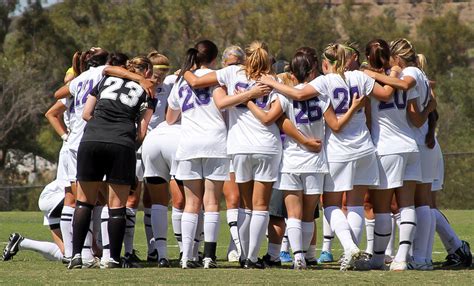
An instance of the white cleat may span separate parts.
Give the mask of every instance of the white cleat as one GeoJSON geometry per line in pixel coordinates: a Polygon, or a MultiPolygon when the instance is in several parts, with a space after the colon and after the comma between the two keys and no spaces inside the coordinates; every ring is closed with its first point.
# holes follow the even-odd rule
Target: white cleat
{"type": "Polygon", "coordinates": [[[239,262],[240,255],[238,254],[237,250],[233,250],[228,253],[228,262],[239,262]]]}
{"type": "Polygon", "coordinates": [[[403,262],[392,261],[392,263],[390,265],[390,271],[404,271],[408,270],[407,262],[401,261],[403,262]]]}

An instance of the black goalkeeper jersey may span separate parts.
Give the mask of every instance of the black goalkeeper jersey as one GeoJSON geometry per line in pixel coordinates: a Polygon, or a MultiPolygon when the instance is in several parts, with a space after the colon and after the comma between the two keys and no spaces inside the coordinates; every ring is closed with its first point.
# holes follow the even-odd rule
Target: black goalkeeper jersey
{"type": "Polygon", "coordinates": [[[154,109],[155,101],[149,97],[139,84],[130,80],[109,76],[102,79],[91,92],[91,96],[98,97],[93,116],[88,122],[85,128],[81,142],[100,142],[120,144],[131,148],[135,148],[136,132],[136,122],[141,110],[145,108],[154,109]]]}

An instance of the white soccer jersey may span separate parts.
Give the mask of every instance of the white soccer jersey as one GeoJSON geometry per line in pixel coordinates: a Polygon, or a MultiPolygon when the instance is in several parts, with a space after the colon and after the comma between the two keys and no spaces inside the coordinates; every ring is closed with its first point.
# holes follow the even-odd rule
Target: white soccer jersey
{"type": "Polygon", "coordinates": [[[71,122],[70,130],[71,129],[68,139],[69,148],[77,151],[81,140],[86,122],[82,117],[85,104],[88,96],[97,83],[98,84],[103,77],[103,71],[106,66],[101,66],[99,67],[92,67],[87,70],[71,81],[69,88],[70,93],[74,98],[73,105],[73,109],[71,117],[75,117],[71,122]]]}
{"type": "MultiPolygon", "coordinates": [[[[330,100],[325,96],[315,97],[305,101],[295,101],[284,96],[280,96],[280,101],[283,111],[301,133],[308,137],[319,138],[324,142],[324,131],[325,123],[323,115],[329,106],[330,100]]],[[[297,143],[293,138],[286,136],[283,146],[283,154],[280,172],[285,173],[327,173],[328,169],[326,160],[325,147],[318,153],[311,152],[306,150],[297,143]]],[[[294,88],[302,88],[306,85],[300,84],[294,88]]]]}
{"type": "MultiPolygon", "coordinates": [[[[407,67],[402,70],[402,77],[406,76],[410,76],[416,80],[416,85],[407,91],[408,96],[410,97],[416,98],[416,103],[419,111],[422,112],[427,106],[431,96],[431,90],[428,79],[424,73],[419,69],[415,67],[407,67]]],[[[428,121],[427,121],[419,128],[412,125],[412,128],[415,134],[415,139],[418,145],[425,145],[425,136],[428,131],[428,121]]]]}
{"type": "Polygon", "coordinates": [[[155,98],[157,101],[154,114],[152,116],[148,125],[148,132],[158,126],[161,122],[165,121],[165,113],[167,105],[167,100],[174,84],[178,76],[174,75],[169,75],[164,79],[163,83],[156,87],[156,96],[155,98]]]}
{"type": "MultiPolygon", "coordinates": [[[[253,154],[257,153],[264,154],[281,154],[281,143],[279,130],[275,124],[271,124],[270,126],[266,126],[259,121],[243,103],[229,109],[229,129],[227,147],[228,154],[253,154]]],[[[216,71],[217,78],[220,85],[224,85],[227,87],[228,95],[232,96],[236,90],[248,90],[255,84],[255,80],[249,80],[241,66],[232,65],[216,71]]],[[[269,111],[270,103],[274,101],[277,97],[277,93],[273,92],[269,95],[255,100],[256,104],[265,111],[269,111]]]]}
{"type": "Polygon", "coordinates": [[[381,101],[373,97],[371,99],[371,116],[372,120],[371,125],[371,134],[373,142],[376,147],[378,155],[386,155],[413,152],[418,152],[418,148],[415,139],[415,134],[408,121],[407,114],[407,102],[418,97],[417,93],[396,90],[390,100],[386,102],[381,101]]]}
{"type": "MultiPolygon", "coordinates": [[[[181,139],[177,149],[176,160],[187,160],[197,158],[227,158],[226,144],[227,136],[227,131],[223,116],[219,109],[215,106],[212,96],[213,88],[192,89],[183,78],[174,85],[172,90],[168,99],[168,106],[174,110],[181,110],[181,139]]],[[[198,76],[202,76],[213,71],[209,69],[199,69],[194,72],[198,76]]]]}
{"type": "MultiPolygon", "coordinates": [[[[372,142],[369,131],[366,125],[366,118],[363,108],[352,116],[350,120],[339,133],[335,133],[328,127],[326,127],[326,143],[328,162],[344,162],[361,158],[376,151],[372,142]]],[[[318,77],[309,83],[312,86],[321,94],[329,97],[335,112],[338,118],[344,115],[349,108],[354,92],[360,95],[366,95],[371,94],[375,81],[362,72],[358,71],[346,71],[344,80],[339,74],[333,73],[318,77]]]]}

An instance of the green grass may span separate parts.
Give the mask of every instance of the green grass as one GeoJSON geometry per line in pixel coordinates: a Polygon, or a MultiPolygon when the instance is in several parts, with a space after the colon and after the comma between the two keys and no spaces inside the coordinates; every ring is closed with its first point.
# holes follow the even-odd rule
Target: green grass
{"type": "MultiPolygon", "coordinates": [[[[364,284],[368,285],[385,284],[425,284],[472,285],[474,280],[474,272],[472,268],[468,270],[443,270],[439,269],[429,272],[411,271],[400,273],[377,271],[340,273],[336,264],[325,265],[314,270],[298,271],[287,269],[241,270],[236,265],[224,261],[229,239],[228,228],[225,222],[225,216],[223,216],[218,249],[219,265],[222,268],[209,270],[195,269],[182,270],[178,268],[162,269],[152,266],[142,269],[125,269],[103,270],[98,269],[78,270],[67,270],[63,264],[46,260],[39,254],[29,251],[20,251],[12,261],[0,262],[0,285],[9,284],[82,284],[90,283],[99,284],[134,284],[138,283],[153,284],[216,284],[220,285],[241,284],[311,284],[315,285],[326,284],[364,284]]],[[[42,225],[42,215],[38,212],[0,212],[0,241],[3,246],[7,242],[10,232],[18,232],[28,238],[40,240],[50,240],[49,230],[42,225]]],[[[445,212],[461,239],[469,241],[474,244],[474,211],[466,211],[454,210],[445,212]]],[[[135,246],[144,258],[146,253],[146,248],[143,224],[143,211],[137,215],[137,224],[135,240],[135,246]]],[[[446,254],[437,236],[434,248],[434,261],[438,264],[443,261],[446,254]]],[[[171,258],[176,258],[179,253],[170,227],[168,236],[170,245],[169,254],[171,258]]],[[[336,258],[340,253],[340,245],[336,241],[334,248],[336,258]]],[[[265,242],[262,247],[262,252],[266,250],[265,242]]],[[[321,235],[320,224],[318,230],[321,235]]],[[[176,266],[178,261],[173,261],[176,266]]]]}

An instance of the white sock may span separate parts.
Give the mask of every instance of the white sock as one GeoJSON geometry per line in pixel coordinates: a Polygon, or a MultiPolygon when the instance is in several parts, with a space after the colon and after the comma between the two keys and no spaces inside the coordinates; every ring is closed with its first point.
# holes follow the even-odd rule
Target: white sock
{"type": "Polygon", "coordinates": [[[204,218],[203,211],[200,211],[199,215],[198,216],[198,221],[195,234],[193,249],[193,258],[197,259],[198,257],[199,252],[201,243],[203,239],[204,227],[204,218]]]}
{"type": "Polygon", "coordinates": [[[249,251],[249,242],[250,226],[252,215],[252,210],[246,209],[239,209],[239,217],[242,217],[241,224],[238,228],[241,245],[242,255],[242,259],[247,259],[249,251]]]}
{"type": "Polygon", "coordinates": [[[204,215],[204,238],[205,242],[217,242],[220,224],[220,213],[218,212],[205,212],[204,215]]]}
{"type": "Polygon", "coordinates": [[[302,229],[302,224],[301,220],[294,218],[288,218],[286,222],[287,226],[286,229],[288,234],[288,238],[292,246],[292,250],[295,255],[299,253],[303,253],[302,229]]]}
{"type": "Polygon", "coordinates": [[[178,243],[180,254],[182,251],[182,238],[181,221],[183,213],[183,210],[172,207],[172,224],[174,235],[178,243]]]}
{"type": "Polygon", "coordinates": [[[385,254],[392,257],[395,255],[395,244],[397,228],[400,226],[397,223],[397,219],[399,219],[400,215],[399,213],[395,214],[391,214],[391,226],[392,226],[390,239],[386,249],[385,254]]]}
{"type": "Polygon", "coordinates": [[[316,245],[313,245],[311,243],[305,255],[305,258],[309,260],[315,260],[316,258],[316,245]]]}
{"type": "Polygon", "coordinates": [[[374,228],[373,255],[370,263],[374,266],[383,266],[385,257],[385,252],[391,236],[391,232],[392,226],[391,221],[391,217],[390,213],[375,213],[374,228]]]}
{"type": "Polygon", "coordinates": [[[368,218],[365,219],[366,231],[367,245],[365,253],[373,254],[374,240],[374,235],[375,219],[366,219],[368,218]]]}
{"type": "Polygon", "coordinates": [[[144,224],[145,232],[147,243],[147,253],[149,254],[153,253],[156,248],[154,239],[153,234],[153,232],[151,220],[151,208],[144,208],[144,224]]]}
{"type": "MultiPolygon", "coordinates": [[[[334,232],[331,227],[325,215],[323,215],[323,240],[322,251],[329,252],[330,254],[332,247],[332,242],[334,238],[334,232]]],[[[323,211],[324,213],[324,209],[323,207],[323,211]]]]}
{"type": "Polygon", "coordinates": [[[278,261],[280,260],[280,256],[281,244],[277,244],[271,243],[269,241],[268,246],[267,253],[270,257],[271,261],[278,261]]]}
{"type": "Polygon", "coordinates": [[[347,220],[351,229],[351,232],[353,236],[353,240],[356,245],[359,245],[361,238],[364,226],[364,207],[362,206],[348,206],[347,209],[348,210],[347,215],[347,220]]]}
{"type": "Polygon", "coordinates": [[[151,210],[151,220],[153,235],[155,243],[155,247],[158,251],[159,259],[165,258],[168,259],[167,246],[167,238],[168,220],[168,216],[167,214],[168,208],[165,206],[157,204],[153,204],[151,210]]]}
{"type": "Polygon", "coordinates": [[[429,238],[427,245],[426,257],[426,261],[429,262],[433,261],[432,260],[432,254],[433,250],[434,238],[436,230],[436,217],[435,210],[434,208],[430,208],[431,218],[431,222],[429,238]]]}
{"type": "Polygon", "coordinates": [[[252,262],[256,262],[260,249],[261,244],[264,238],[266,231],[268,227],[269,217],[269,211],[252,211],[252,215],[250,223],[249,246],[249,252],[248,257],[252,262]]]}
{"type": "Polygon", "coordinates": [[[310,247],[311,241],[314,234],[315,225],[314,222],[302,222],[302,244],[303,250],[306,254],[310,247]]]}
{"type": "Polygon", "coordinates": [[[74,212],[75,209],[69,206],[63,206],[60,223],[60,227],[64,245],[64,249],[65,253],[64,256],[70,258],[72,255],[72,219],[74,212]]]}
{"type": "Polygon", "coordinates": [[[430,207],[425,205],[425,206],[416,207],[415,209],[417,226],[416,225],[416,230],[413,243],[413,257],[415,262],[424,263],[426,262],[426,256],[429,238],[431,225],[431,212],[430,207]]]}
{"type": "Polygon", "coordinates": [[[103,248],[101,234],[100,235],[101,229],[101,215],[103,207],[104,206],[95,206],[93,210],[92,218],[93,222],[93,234],[94,234],[93,238],[96,242],[97,246],[102,250],[103,248]]]}
{"type": "Polygon", "coordinates": [[[330,225],[333,229],[339,240],[344,249],[344,252],[349,255],[351,253],[359,250],[357,246],[352,239],[352,235],[350,229],[350,227],[344,214],[341,209],[335,206],[329,206],[324,209],[324,213],[330,225]]]}
{"type": "Polygon", "coordinates": [[[401,219],[399,230],[400,228],[399,239],[399,247],[396,255],[393,261],[400,262],[407,262],[408,254],[412,244],[416,229],[417,222],[416,219],[416,215],[414,206],[400,208],[400,221],[401,219]]]}
{"type": "Polygon", "coordinates": [[[101,238],[103,246],[103,251],[102,255],[101,262],[105,263],[106,262],[108,263],[110,256],[110,244],[108,230],[109,209],[108,207],[104,207],[102,210],[101,215],[101,238]]]}
{"type": "Polygon", "coordinates": [[[20,249],[23,249],[32,250],[39,253],[43,255],[46,259],[54,261],[61,261],[63,257],[63,255],[61,252],[59,248],[55,243],[43,241],[39,241],[33,240],[26,238],[24,238],[19,245],[20,249]]]}
{"type": "MultiPolygon", "coordinates": [[[[283,252],[289,252],[290,248],[290,243],[288,235],[288,229],[286,226],[284,235],[283,237],[280,251],[283,252]]],[[[287,224],[287,219],[285,219],[285,224],[287,224]]]]}
{"type": "Polygon", "coordinates": [[[92,219],[91,219],[88,232],[85,239],[83,249],[82,247],[81,255],[83,262],[92,261],[94,258],[94,254],[92,250],[93,238],[93,234],[92,230],[93,228],[93,223],[92,219]]]}
{"type": "Polygon", "coordinates": [[[127,253],[132,253],[133,249],[134,239],[135,226],[137,209],[133,208],[128,208],[127,206],[126,211],[126,227],[124,239],[124,252],[127,253]]]}
{"type": "Polygon", "coordinates": [[[227,215],[227,222],[229,226],[230,230],[231,237],[235,246],[236,249],[239,256],[241,255],[241,251],[239,235],[238,230],[238,225],[239,209],[228,209],[226,213],[227,215]]]}
{"type": "Polygon", "coordinates": [[[193,256],[193,247],[196,230],[198,222],[198,214],[183,212],[181,221],[182,239],[182,253],[183,251],[182,259],[191,259],[193,256]]]}
{"type": "Polygon", "coordinates": [[[457,235],[449,223],[446,217],[437,209],[435,210],[436,220],[436,230],[448,254],[453,254],[458,248],[462,246],[462,242],[457,235]]]}

